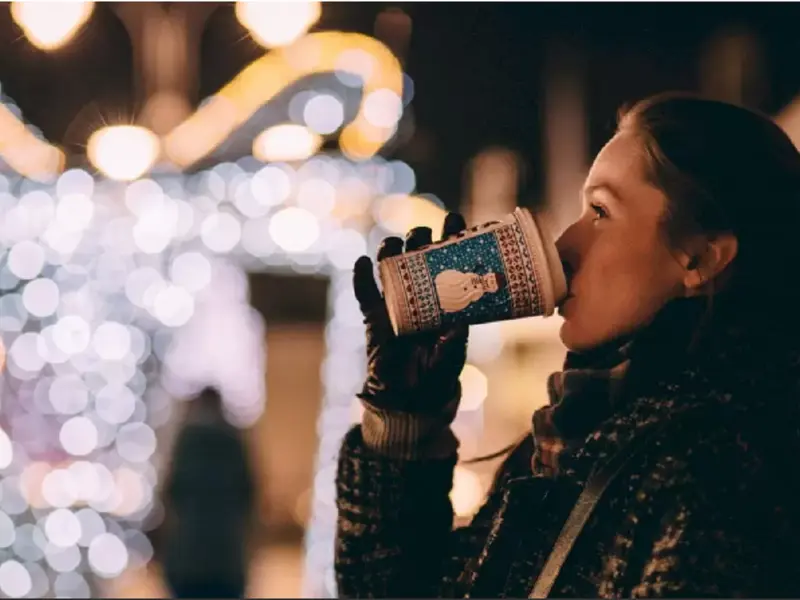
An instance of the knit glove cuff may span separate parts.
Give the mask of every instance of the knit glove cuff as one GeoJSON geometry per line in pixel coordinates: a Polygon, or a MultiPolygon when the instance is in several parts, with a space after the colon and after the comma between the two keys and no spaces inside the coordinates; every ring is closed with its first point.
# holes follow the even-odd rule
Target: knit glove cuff
{"type": "Polygon", "coordinates": [[[364,444],[373,451],[387,457],[406,460],[440,459],[452,457],[457,454],[459,444],[450,427],[457,413],[460,397],[460,392],[437,413],[413,413],[381,408],[362,398],[364,409],[361,428],[364,444]]]}

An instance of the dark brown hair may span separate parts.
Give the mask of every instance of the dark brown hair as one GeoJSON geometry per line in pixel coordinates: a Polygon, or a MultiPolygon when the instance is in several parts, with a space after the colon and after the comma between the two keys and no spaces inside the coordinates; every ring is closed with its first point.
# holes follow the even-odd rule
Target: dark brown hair
{"type": "Polygon", "coordinates": [[[738,238],[738,250],[725,291],[715,303],[722,301],[754,309],[753,303],[762,303],[785,296],[786,290],[780,285],[787,273],[793,272],[800,257],[800,246],[797,241],[800,230],[800,154],[784,131],[766,115],[734,105],[682,93],[666,93],[642,100],[629,109],[620,111],[618,132],[631,132],[641,139],[645,150],[648,178],[666,195],[668,202],[663,231],[669,244],[676,249],[691,235],[732,233],[738,238]]]}

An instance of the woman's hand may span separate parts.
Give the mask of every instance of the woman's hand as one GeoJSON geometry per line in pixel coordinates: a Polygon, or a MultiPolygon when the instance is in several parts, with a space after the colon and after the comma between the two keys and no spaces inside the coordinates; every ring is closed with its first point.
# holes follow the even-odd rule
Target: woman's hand
{"type": "MultiPolygon", "coordinates": [[[[394,334],[383,297],[379,291],[374,278],[372,260],[362,255],[354,265],[354,290],[366,323],[368,370],[366,381],[359,397],[380,408],[419,413],[438,412],[459,394],[459,377],[465,363],[468,326],[463,325],[431,332],[400,336],[394,334]]],[[[431,228],[417,226],[406,235],[405,245],[399,237],[389,237],[383,240],[377,255],[378,261],[405,251],[411,251],[432,243],[431,228]]],[[[459,213],[448,213],[444,223],[442,239],[448,239],[466,228],[464,218],[459,213]]]]}

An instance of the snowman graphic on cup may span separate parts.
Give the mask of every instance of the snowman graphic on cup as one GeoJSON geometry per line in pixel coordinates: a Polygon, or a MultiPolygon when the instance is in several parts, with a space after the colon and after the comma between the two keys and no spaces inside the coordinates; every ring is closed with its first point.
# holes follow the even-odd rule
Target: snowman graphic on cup
{"type": "MultiPolygon", "coordinates": [[[[452,313],[459,312],[478,300],[488,293],[496,293],[502,288],[504,280],[503,274],[491,272],[483,275],[473,272],[463,272],[453,269],[448,269],[441,272],[435,277],[434,282],[442,310],[446,313],[452,313]]],[[[475,271],[479,270],[480,265],[476,265],[475,271]]]]}

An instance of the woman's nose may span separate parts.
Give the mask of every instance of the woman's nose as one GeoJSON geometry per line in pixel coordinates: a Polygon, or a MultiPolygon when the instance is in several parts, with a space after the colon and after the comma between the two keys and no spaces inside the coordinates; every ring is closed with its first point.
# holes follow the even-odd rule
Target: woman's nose
{"type": "Polygon", "coordinates": [[[575,222],[569,227],[563,233],[556,242],[556,248],[568,282],[577,268],[580,253],[579,252],[578,236],[579,232],[578,226],[579,222],[575,222]]]}

